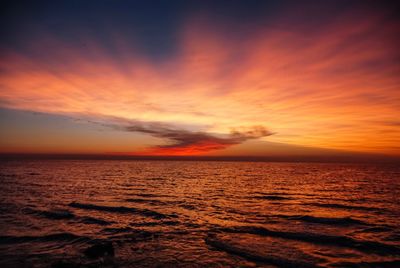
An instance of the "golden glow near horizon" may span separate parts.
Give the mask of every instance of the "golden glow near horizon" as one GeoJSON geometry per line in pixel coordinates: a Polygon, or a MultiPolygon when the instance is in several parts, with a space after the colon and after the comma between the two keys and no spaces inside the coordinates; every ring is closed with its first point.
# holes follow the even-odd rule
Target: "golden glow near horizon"
{"type": "MultiPolygon", "coordinates": [[[[254,137],[266,141],[310,147],[400,155],[400,83],[399,52],[394,43],[399,26],[389,23],[383,24],[381,17],[349,14],[320,29],[311,29],[306,36],[303,31],[291,31],[274,27],[260,27],[244,38],[226,36],[225,30],[206,20],[195,18],[186,23],[179,35],[178,53],[165,59],[155,62],[138,53],[132,45],[127,43],[122,35],[116,35],[112,41],[118,56],[111,54],[94,40],[84,40],[85,48],[69,44],[49,35],[31,46],[54,49],[54,58],[37,58],[11,50],[3,51],[0,66],[0,94],[1,106],[5,108],[71,116],[114,125],[121,121],[156,122],[186,131],[206,133],[223,137],[231,135],[232,130],[248,131],[257,126],[262,126],[274,134],[254,137]]],[[[216,146],[206,137],[206,144],[200,142],[179,150],[172,146],[163,148],[160,154],[202,154],[224,152],[228,147],[245,146],[247,138],[231,141],[216,146]]],[[[168,135],[155,134],[157,138],[165,138],[168,144],[168,135]]],[[[122,153],[136,153],[128,146],[122,153]]],[[[147,129],[138,131],[153,136],[152,132],[147,129]]],[[[150,148],[145,154],[158,152],[150,148]]],[[[122,152],[119,146],[115,151],[122,152]]],[[[113,147],[108,145],[106,151],[113,147]]]]}

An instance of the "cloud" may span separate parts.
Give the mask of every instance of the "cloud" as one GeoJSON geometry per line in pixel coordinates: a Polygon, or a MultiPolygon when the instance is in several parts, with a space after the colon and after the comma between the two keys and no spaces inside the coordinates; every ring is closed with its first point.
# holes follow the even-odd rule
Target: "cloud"
{"type": "Polygon", "coordinates": [[[191,131],[183,129],[180,129],[168,124],[157,122],[149,122],[135,121],[119,120],[121,124],[110,124],[112,125],[102,124],[118,130],[133,132],[145,133],[157,138],[166,139],[169,143],[149,148],[147,150],[135,153],[140,154],[163,155],[186,155],[199,154],[215,150],[225,149],[230,146],[239,144],[251,139],[256,139],[272,135],[274,134],[263,126],[257,126],[237,128],[232,129],[230,134],[226,135],[221,135],[213,134],[202,131],[191,131]]]}

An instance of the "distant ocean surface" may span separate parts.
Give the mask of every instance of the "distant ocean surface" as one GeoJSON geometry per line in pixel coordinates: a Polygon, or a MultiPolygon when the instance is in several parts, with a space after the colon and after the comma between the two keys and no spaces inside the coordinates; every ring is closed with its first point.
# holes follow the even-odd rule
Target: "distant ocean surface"
{"type": "Polygon", "coordinates": [[[39,160],[35,161],[0,161],[0,267],[251,267],[400,267],[400,168],[393,165],[365,164],[277,163],[164,161],[104,161],[39,160]]]}

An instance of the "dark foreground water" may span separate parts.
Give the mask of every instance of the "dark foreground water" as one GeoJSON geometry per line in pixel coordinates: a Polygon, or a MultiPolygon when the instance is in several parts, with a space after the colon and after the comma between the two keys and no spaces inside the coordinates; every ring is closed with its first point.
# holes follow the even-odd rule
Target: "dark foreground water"
{"type": "Polygon", "coordinates": [[[120,161],[13,161],[0,163],[0,267],[212,267],[400,267],[400,167],[384,165],[285,163],[120,161]]]}

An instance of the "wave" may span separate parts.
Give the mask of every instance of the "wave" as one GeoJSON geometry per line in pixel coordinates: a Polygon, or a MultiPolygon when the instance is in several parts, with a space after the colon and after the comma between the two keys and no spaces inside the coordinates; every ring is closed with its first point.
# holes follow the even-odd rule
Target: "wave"
{"type": "Polygon", "coordinates": [[[94,224],[101,225],[103,226],[112,224],[113,223],[105,220],[104,220],[88,216],[82,216],[84,217],[80,217],[80,222],[86,224],[94,224]]]}
{"type": "Polygon", "coordinates": [[[369,225],[369,224],[360,220],[357,220],[350,217],[318,217],[306,215],[298,215],[290,216],[282,215],[278,217],[280,217],[285,218],[291,220],[301,221],[320,224],[335,225],[341,226],[356,225],[369,225]]]}
{"type": "Polygon", "coordinates": [[[197,207],[196,206],[191,204],[187,204],[183,203],[184,204],[180,204],[180,208],[181,207],[188,210],[196,210],[199,208],[197,207]]]}
{"type": "Polygon", "coordinates": [[[112,234],[123,233],[128,233],[133,231],[133,229],[129,227],[123,227],[121,228],[105,228],[101,231],[104,232],[112,234]]]}
{"type": "Polygon", "coordinates": [[[121,214],[131,213],[138,214],[158,219],[162,219],[172,217],[178,217],[175,215],[167,215],[154,211],[146,209],[142,209],[130,207],[118,206],[107,206],[91,204],[73,202],[68,205],[71,207],[82,209],[90,210],[94,210],[106,212],[117,213],[123,213],[121,214]]]}
{"type": "Polygon", "coordinates": [[[152,222],[148,222],[130,223],[129,226],[138,227],[147,227],[164,226],[175,226],[180,224],[180,222],[179,221],[167,220],[163,220],[165,221],[152,222]]]}
{"type": "Polygon", "coordinates": [[[170,200],[164,201],[153,199],[132,198],[131,198],[127,198],[129,199],[124,199],[125,202],[134,203],[143,203],[158,206],[179,206],[186,209],[191,210],[195,210],[198,208],[194,205],[185,203],[186,202],[180,201],[174,201],[170,200]]]}
{"type": "Polygon", "coordinates": [[[180,224],[180,222],[176,221],[162,221],[161,223],[162,225],[171,226],[175,226],[180,224]]]}
{"type": "Polygon", "coordinates": [[[142,197],[154,197],[152,198],[156,197],[154,198],[161,197],[172,197],[168,195],[159,195],[155,194],[141,193],[135,193],[134,195],[142,197]]]}
{"type": "Polygon", "coordinates": [[[37,210],[29,208],[26,208],[22,210],[27,214],[31,214],[37,216],[43,217],[48,219],[57,220],[72,219],[76,219],[78,222],[86,224],[108,225],[112,223],[101,219],[100,219],[88,216],[77,216],[71,212],[67,210],[37,210]]]}
{"type": "Polygon", "coordinates": [[[336,203],[308,203],[307,205],[317,206],[319,207],[330,208],[334,208],[352,210],[359,210],[366,211],[377,210],[379,209],[375,208],[363,206],[348,205],[336,203]]]}
{"type": "Polygon", "coordinates": [[[162,201],[153,199],[148,199],[134,198],[124,199],[125,202],[136,203],[144,203],[154,205],[159,205],[164,206],[162,205],[167,205],[167,202],[162,201]]]}
{"type": "Polygon", "coordinates": [[[313,258],[303,253],[302,260],[295,260],[281,257],[276,254],[261,254],[257,252],[252,251],[246,246],[242,246],[234,244],[219,238],[216,234],[209,234],[205,239],[205,243],[210,246],[216,249],[224,251],[231,254],[237,255],[246,259],[253,261],[266,263],[275,265],[281,267],[296,267],[303,268],[314,267],[318,267],[316,263],[316,259],[312,260],[313,258]],[[306,263],[305,259],[309,259],[310,261],[306,263]]]}
{"type": "Polygon", "coordinates": [[[36,242],[61,241],[71,241],[78,242],[82,241],[82,242],[91,240],[89,238],[84,236],[80,236],[70,233],[55,233],[53,234],[46,235],[40,236],[0,236],[0,244],[13,244],[17,243],[36,242]]]}
{"type": "Polygon", "coordinates": [[[252,198],[268,200],[274,201],[285,200],[292,200],[293,198],[285,196],[279,195],[265,195],[261,196],[253,196],[252,198]]]}
{"type": "Polygon", "coordinates": [[[396,242],[400,242],[400,233],[396,232],[394,233],[393,233],[384,238],[386,240],[384,241],[396,242]]]}
{"type": "Polygon", "coordinates": [[[341,262],[332,264],[331,266],[336,267],[356,268],[360,267],[369,268],[373,268],[377,267],[384,268],[396,268],[400,267],[400,260],[393,260],[389,261],[385,261],[369,262],[341,262]]]}
{"type": "Polygon", "coordinates": [[[159,233],[142,230],[137,230],[129,228],[113,228],[104,231],[109,233],[110,234],[114,234],[114,236],[109,237],[110,239],[115,240],[119,243],[122,242],[136,242],[157,238],[159,235],[159,233]]]}
{"type": "Polygon", "coordinates": [[[46,218],[51,219],[61,220],[62,219],[70,219],[75,218],[75,215],[71,212],[67,210],[39,210],[28,208],[23,209],[23,211],[28,214],[31,214],[46,218]]]}
{"type": "Polygon", "coordinates": [[[355,231],[355,233],[373,233],[390,232],[394,230],[391,227],[387,226],[377,226],[375,227],[371,227],[360,230],[355,231]]]}
{"type": "Polygon", "coordinates": [[[254,234],[264,236],[276,237],[280,238],[300,241],[313,243],[317,244],[338,246],[339,247],[345,247],[350,248],[369,253],[374,253],[382,255],[400,255],[400,248],[396,246],[373,241],[359,240],[354,239],[346,236],[338,236],[304,232],[289,232],[270,230],[262,227],[246,226],[238,226],[240,227],[226,228],[221,228],[220,230],[225,232],[238,233],[243,233],[254,234]]]}

